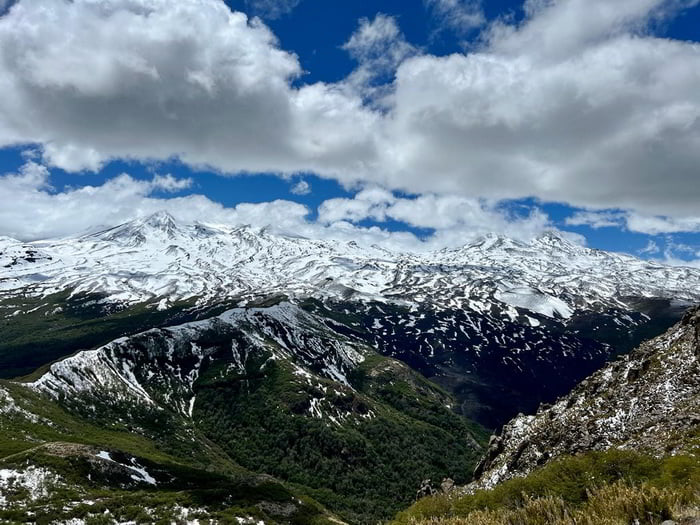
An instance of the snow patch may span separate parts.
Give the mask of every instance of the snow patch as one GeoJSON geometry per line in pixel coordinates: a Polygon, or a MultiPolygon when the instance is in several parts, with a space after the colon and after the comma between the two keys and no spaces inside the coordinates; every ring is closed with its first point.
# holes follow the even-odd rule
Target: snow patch
{"type": "Polygon", "coordinates": [[[41,467],[30,466],[24,470],[4,469],[0,469],[0,508],[7,508],[9,499],[13,492],[20,491],[26,491],[30,501],[35,501],[49,496],[51,489],[60,483],[60,477],[49,470],[41,467]]]}
{"type": "Polygon", "coordinates": [[[135,481],[145,483],[156,486],[158,482],[142,467],[138,464],[134,458],[131,458],[131,465],[121,463],[114,460],[108,452],[104,451],[101,451],[95,456],[101,459],[112,462],[132,471],[136,473],[130,477],[135,481]]]}
{"type": "Polygon", "coordinates": [[[569,319],[573,314],[573,310],[562,300],[556,297],[553,297],[531,288],[515,288],[505,291],[496,293],[495,298],[505,304],[515,307],[523,308],[551,318],[558,316],[564,319],[569,319]]]}

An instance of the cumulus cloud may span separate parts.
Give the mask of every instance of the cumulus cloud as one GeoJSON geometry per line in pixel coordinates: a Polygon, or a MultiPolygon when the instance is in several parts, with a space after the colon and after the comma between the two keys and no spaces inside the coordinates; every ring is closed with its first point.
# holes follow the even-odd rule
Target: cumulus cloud
{"type": "Polygon", "coordinates": [[[155,175],[151,182],[151,186],[154,190],[158,189],[167,192],[177,192],[192,187],[194,182],[192,178],[177,178],[169,174],[165,175],[155,175]]]}
{"type": "Polygon", "coordinates": [[[690,217],[676,218],[660,216],[650,216],[637,213],[629,213],[626,217],[626,222],[627,228],[631,231],[642,233],[655,234],[689,232],[700,232],[700,217],[690,217]]]}
{"type": "Polygon", "coordinates": [[[320,84],[295,89],[289,84],[303,73],[296,55],[280,49],[273,33],[257,19],[249,20],[243,13],[233,12],[220,0],[120,0],[99,3],[92,0],[22,0],[0,22],[0,114],[0,144],[41,143],[46,161],[68,170],[97,169],[110,158],[167,159],[176,156],[192,166],[207,165],[226,172],[250,172],[267,171],[290,173],[307,169],[327,172],[372,156],[375,116],[358,100],[336,88],[320,84]]]}
{"type": "Polygon", "coordinates": [[[415,58],[404,61],[397,73],[396,108],[392,118],[394,141],[385,149],[388,184],[416,191],[469,192],[495,198],[514,198],[533,195],[545,200],[568,202],[578,206],[632,208],[655,214],[686,214],[693,211],[700,197],[695,168],[700,145],[700,49],[697,45],[650,38],[637,38],[625,35],[589,48],[565,59],[541,62],[528,55],[509,56],[489,53],[415,58]]]}
{"type": "Polygon", "coordinates": [[[700,232],[700,216],[672,217],[639,213],[632,210],[622,211],[617,210],[613,211],[609,210],[595,211],[586,210],[576,212],[565,220],[565,224],[569,226],[588,226],[596,229],[606,227],[613,227],[625,229],[633,232],[654,235],[661,234],[687,232],[700,232]]]}
{"type": "MultiPolygon", "coordinates": [[[[50,181],[50,173],[48,168],[29,160],[17,173],[0,176],[0,221],[2,227],[0,234],[27,240],[68,235],[101,225],[114,225],[124,222],[125,218],[132,218],[158,211],[161,202],[173,208],[186,202],[179,198],[163,199],[148,198],[158,192],[174,193],[192,185],[192,179],[174,177],[170,175],[155,175],[149,180],[137,180],[125,174],[112,178],[100,186],[86,186],[78,188],[69,188],[61,192],[55,191],[50,181]]],[[[191,218],[204,216],[198,198],[184,198],[190,209],[182,211],[191,218]]]]}
{"type": "Polygon", "coordinates": [[[137,179],[127,174],[116,176],[97,186],[88,185],[78,188],[68,188],[57,193],[51,185],[49,169],[29,160],[18,173],[0,175],[0,201],[4,203],[0,210],[0,234],[24,240],[30,240],[71,235],[77,232],[115,225],[133,219],[146,216],[161,210],[166,210],[180,220],[188,222],[203,221],[236,225],[273,226],[281,232],[298,232],[300,227],[306,225],[305,217],[310,213],[305,206],[293,202],[280,200],[255,204],[243,203],[233,207],[226,207],[201,195],[192,194],[181,196],[158,196],[159,191],[171,193],[190,187],[191,179],[177,178],[170,175],[156,175],[147,180],[137,179]]]}
{"type": "MultiPolygon", "coordinates": [[[[260,21],[232,11],[220,0],[113,0],[99,3],[92,0],[21,0],[0,21],[0,145],[40,143],[46,161],[69,170],[96,169],[108,158],[167,159],[174,156],[193,166],[210,166],[223,172],[317,173],[348,186],[375,185],[416,194],[450,194],[494,200],[533,196],[585,208],[631,210],[627,225],[659,231],[670,226],[639,225],[659,216],[680,228],[693,226],[700,197],[697,170],[700,159],[700,45],[652,36],[651,27],[698,0],[527,0],[525,20],[517,24],[497,20],[484,31],[482,46],[468,53],[439,56],[421,54],[403,39],[395,20],[384,16],[362,22],[345,47],[358,61],[358,69],[341,83],[302,84],[299,58],[279,48],[275,35],[260,21]]],[[[435,5],[473,5],[435,0],[435,5]]]]}
{"type": "Polygon", "coordinates": [[[384,189],[375,187],[360,191],[352,198],[338,198],[326,200],[318,209],[318,221],[325,224],[332,224],[342,221],[353,223],[359,223],[368,219],[380,223],[389,220],[398,221],[412,227],[435,231],[428,241],[433,247],[458,246],[479,236],[489,233],[497,233],[524,240],[529,240],[554,227],[546,214],[537,209],[533,209],[525,216],[516,216],[508,210],[495,204],[463,197],[427,194],[412,198],[398,197],[384,189]]]}
{"type": "Polygon", "coordinates": [[[357,61],[359,65],[344,82],[348,86],[375,99],[380,98],[377,85],[384,87],[384,94],[390,87],[386,79],[392,80],[398,66],[408,57],[417,53],[417,49],[407,42],[398,25],[396,18],[379,13],[373,20],[361,18],[357,29],[342,47],[357,61]]]}

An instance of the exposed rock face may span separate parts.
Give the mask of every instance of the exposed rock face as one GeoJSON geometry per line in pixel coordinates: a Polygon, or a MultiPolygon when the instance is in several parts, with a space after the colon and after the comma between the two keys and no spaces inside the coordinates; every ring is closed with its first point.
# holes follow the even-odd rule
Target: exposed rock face
{"type": "Polygon", "coordinates": [[[642,345],[629,355],[607,366],[584,381],[570,394],[560,399],[551,407],[541,407],[535,416],[520,415],[504,427],[501,436],[492,438],[487,455],[476,471],[477,480],[470,488],[487,488],[511,478],[526,475],[537,467],[558,456],[592,450],[602,450],[614,447],[647,451],[653,454],[671,454],[687,446],[690,432],[697,431],[700,421],[700,306],[685,313],[682,321],[662,335],[642,345]]]}

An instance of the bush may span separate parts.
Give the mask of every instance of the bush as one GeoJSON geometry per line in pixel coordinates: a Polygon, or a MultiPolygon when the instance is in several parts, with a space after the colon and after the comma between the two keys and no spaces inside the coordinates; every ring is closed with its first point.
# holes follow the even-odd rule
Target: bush
{"type": "Polygon", "coordinates": [[[513,525],[522,524],[625,524],[630,523],[651,524],[670,519],[682,509],[700,504],[700,460],[694,457],[682,456],[660,459],[629,451],[612,450],[605,452],[594,452],[574,457],[560,458],[525,478],[512,479],[490,490],[459,497],[439,495],[423,499],[395,518],[395,524],[434,524],[455,525],[465,523],[476,525],[505,524],[513,525]]]}

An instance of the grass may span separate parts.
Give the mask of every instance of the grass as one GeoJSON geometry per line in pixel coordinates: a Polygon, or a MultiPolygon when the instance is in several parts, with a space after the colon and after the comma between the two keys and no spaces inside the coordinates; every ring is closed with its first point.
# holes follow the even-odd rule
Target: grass
{"type": "Polygon", "coordinates": [[[685,514],[691,515],[700,504],[700,459],[691,455],[662,458],[656,458],[629,451],[611,450],[604,452],[592,452],[577,456],[560,458],[525,478],[512,479],[489,490],[479,491],[472,495],[449,495],[441,494],[420,500],[407,510],[398,514],[393,523],[397,525],[454,525],[581,524],[612,525],[634,523],[636,519],[641,524],[657,524],[667,519],[677,518],[685,514]]]}
{"type": "Polygon", "coordinates": [[[463,516],[425,519],[411,519],[407,523],[418,525],[625,525],[632,523],[643,525],[657,525],[665,520],[682,517],[695,517],[700,515],[697,510],[698,498],[684,490],[659,489],[648,484],[630,486],[622,482],[589,491],[587,502],[580,506],[570,506],[562,498],[550,496],[528,499],[516,508],[506,508],[491,510],[473,511],[463,516]]]}

